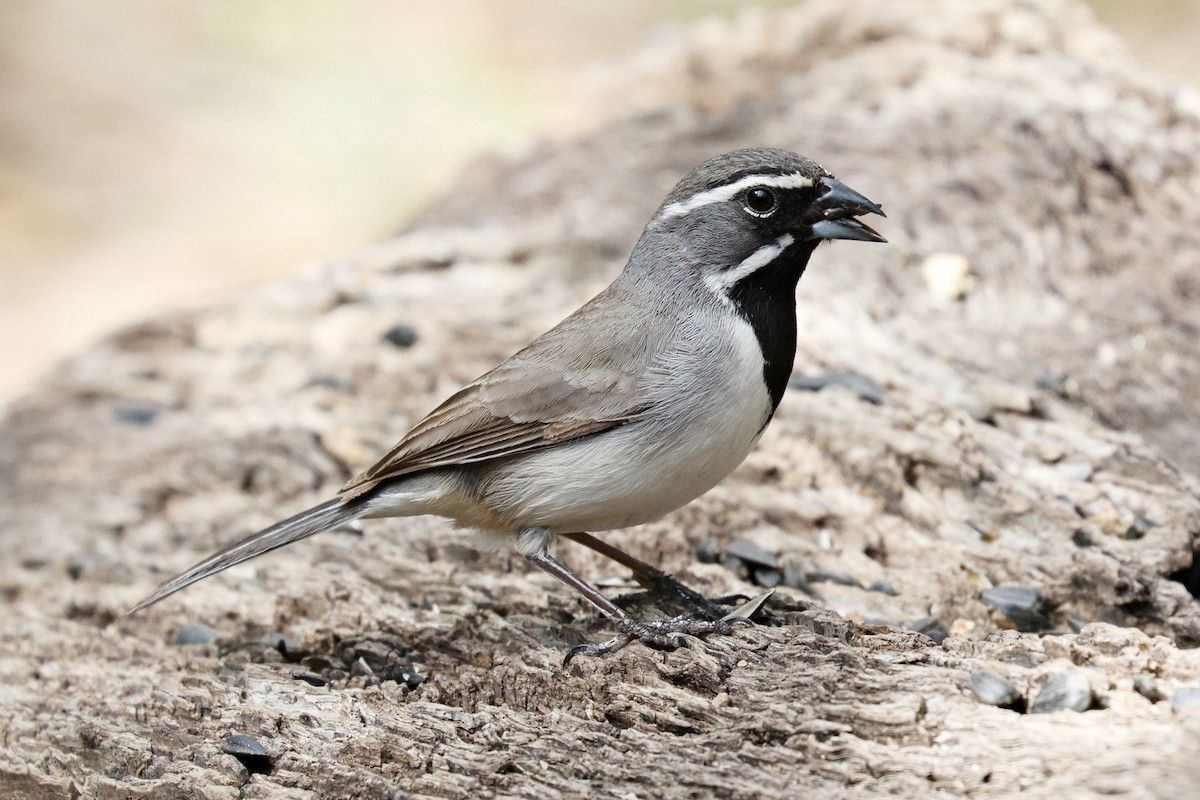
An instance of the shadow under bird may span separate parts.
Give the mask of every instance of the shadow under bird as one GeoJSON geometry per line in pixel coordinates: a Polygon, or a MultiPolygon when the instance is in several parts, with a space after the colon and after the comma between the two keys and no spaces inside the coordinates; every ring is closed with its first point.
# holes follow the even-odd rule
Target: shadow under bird
{"type": "Polygon", "coordinates": [[[887,241],[856,217],[884,213],[879,206],[840,182],[814,161],[780,149],[744,149],[720,155],[695,168],[674,187],[647,225],[618,279],[547,333],[440,404],[381,459],[327,501],[228,546],[166,582],[130,611],[140,610],[207,576],[355,519],[433,514],[452,519],[458,526],[509,536],[527,560],[581,595],[614,623],[617,634],[608,641],[575,646],[566,657],[612,653],[635,641],[666,650],[682,645],[682,634],[728,633],[736,621],[719,601],[706,599],[665,573],[592,535],[656,520],[709,490],[746,458],[770,420],[785,391],[796,350],[795,287],[817,245],[826,240],[887,241]],[[680,602],[688,611],[674,618],[637,619],[563,565],[549,550],[556,536],[570,539],[626,566],[644,588],[680,602]]]}

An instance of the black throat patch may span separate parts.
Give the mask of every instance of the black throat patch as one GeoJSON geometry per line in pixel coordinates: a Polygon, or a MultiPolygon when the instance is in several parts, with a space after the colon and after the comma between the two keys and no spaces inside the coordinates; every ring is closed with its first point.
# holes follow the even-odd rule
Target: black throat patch
{"type": "Polygon", "coordinates": [[[796,350],[797,328],[795,298],[796,286],[816,245],[815,241],[794,246],[772,263],[748,276],[728,290],[727,295],[736,310],[751,326],[761,348],[764,360],[764,379],[772,401],[771,416],[778,406],[786,389],[792,371],[796,350]]]}

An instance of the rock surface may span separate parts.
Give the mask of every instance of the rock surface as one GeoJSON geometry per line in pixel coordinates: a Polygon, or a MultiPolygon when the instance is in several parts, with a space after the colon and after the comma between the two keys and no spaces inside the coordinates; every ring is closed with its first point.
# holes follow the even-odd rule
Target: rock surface
{"type": "MultiPolygon", "coordinates": [[[[297,279],[130,326],[64,365],[0,421],[0,603],[0,793],[7,797],[791,797],[1187,796],[1200,776],[1200,717],[1195,706],[1154,701],[1200,685],[1200,502],[1200,361],[1194,354],[1200,292],[1200,98],[1142,69],[1073,1],[845,0],[703,24],[663,40],[600,76],[595,103],[608,116],[592,131],[482,163],[397,238],[297,279]],[[772,600],[777,623],[668,654],[633,647],[616,657],[557,666],[571,644],[606,635],[585,607],[508,553],[475,552],[473,538],[435,519],[385,520],[325,535],[198,585],[133,619],[120,614],[160,580],[222,543],[326,497],[442,398],[547,328],[613,278],[650,212],[681,173],[712,153],[754,143],[788,147],[815,157],[887,209],[890,247],[836,245],[820,251],[799,289],[799,375],[858,374],[882,391],[873,403],[841,385],[787,395],[757,451],[721,486],[663,521],[609,537],[710,594],[758,592],[721,565],[696,563],[701,543],[747,541],[808,576],[807,592],[781,587],[772,600]],[[1090,682],[1090,710],[1029,715],[980,703],[968,686],[976,669],[999,674],[1028,702],[1060,675],[1090,682]],[[1050,631],[1024,634],[980,597],[992,585],[1036,589],[1050,631]],[[953,292],[931,290],[921,265],[949,254],[970,265],[953,292]],[[216,643],[176,644],[185,625],[209,625],[216,643]],[[903,629],[917,621],[950,632],[942,645],[903,629]],[[240,760],[224,745],[253,740],[266,752],[240,760]],[[401,324],[412,329],[402,349],[385,338],[401,324]]],[[[614,566],[563,544],[559,555],[594,579],[620,573],[614,566]]]]}

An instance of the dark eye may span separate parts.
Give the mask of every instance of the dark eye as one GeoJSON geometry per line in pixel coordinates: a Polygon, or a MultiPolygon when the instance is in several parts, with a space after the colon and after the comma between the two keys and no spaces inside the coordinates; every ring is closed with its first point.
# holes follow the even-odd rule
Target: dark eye
{"type": "Polygon", "coordinates": [[[773,213],[777,206],[777,199],[774,192],[764,187],[755,187],[746,192],[745,205],[747,211],[756,216],[765,217],[773,213]]]}

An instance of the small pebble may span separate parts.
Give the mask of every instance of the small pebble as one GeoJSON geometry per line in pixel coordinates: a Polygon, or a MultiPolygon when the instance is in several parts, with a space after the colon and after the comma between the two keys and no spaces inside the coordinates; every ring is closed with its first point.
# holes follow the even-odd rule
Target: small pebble
{"type": "Polygon", "coordinates": [[[128,403],[120,403],[113,407],[114,418],[119,422],[134,426],[143,427],[152,424],[159,414],[159,410],[151,406],[128,403]]]}
{"type": "Polygon", "coordinates": [[[356,386],[351,382],[347,380],[333,376],[323,375],[312,378],[305,386],[305,388],[316,387],[328,388],[340,392],[351,395],[356,394],[356,386]]]}
{"type": "Polygon", "coordinates": [[[321,687],[327,685],[327,681],[322,677],[313,673],[298,672],[291,674],[293,678],[303,681],[315,687],[321,687]]]}
{"type": "Polygon", "coordinates": [[[866,587],[868,591],[877,592],[891,596],[895,596],[897,593],[893,586],[888,581],[880,580],[876,580],[866,587]]]}
{"type": "Polygon", "coordinates": [[[1055,469],[1061,477],[1067,480],[1077,482],[1085,482],[1091,477],[1094,471],[1092,465],[1086,462],[1062,462],[1055,465],[1055,469]]]}
{"type": "Polygon", "coordinates": [[[701,563],[710,564],[719,563],[721,552],[717,540],[711,537],[701,542],[696,551],[697,558],[701,563]]]}
{"type": "Polygon", "coordinates": [[[968,636],[972,634],[976,627],[976,623],[972,620],[964,618],[956,618],[951,624],[948,633],[949,635],[962,636],[968,636]]]}
{"type": "Polygon", "coordinates": [[[766,588],[774,588],[780,585],[783,581],[783,572],[777,568],[762,568],[754,571],[754,582],[759,586],[766,588]]]}
{"type": "Polygon", "coordinates": [[[1020,693],[1014,685],[1001,675],[987,670],[979,669],[972,672],[969,677],[969,687],[980,701],[987,704],[1003,708],[1008,708],[1014,705],[1020,697],[1020,693]]]}
{"type": "Polygon", "coordinates": [[[1170,700],[1172,709],[1176,712],[1180,712],[1190,708],[1194,708],[1200,705],[1200,687],[1184,687],[1175,690],[1171,695],[1170,700]]]}
{"type": "Polygon", "coordinates": [[[384,335],[384,340],[396,347],[402,349],[406,349],[414,345],[418,339],[418,335],[416,330],[413,326],[403,323],[399,323],[390,328],[384,335]]]}
{"type": "Polygon", "coordinates": [[[1081,670],[1073,670],[1057,676],[1048,681],[1037,694],[1029,709],[1029,713],[1051,713],[1063,710],[1082,712],[1092,708],[1094,697],[1087,674],[1081,670]]]}
{"type": "Polygon", "coordinates": [[[784,565],[783,572],[783,585],[788,587],[797,589],[816,599],[820,599],[821,595],[809,583],[804,570],[799,564],[793,561],[789,561],[784,565]]]}
{"type": "Polygon", "coordinates": [[[816,392],[830,386],[840,386],[850,390],[861,399],[875,405],[881,404],[884,396],[884,391],[877,383],[870,378],[854,371],[843,371],[816,376],[793,375],[788,381],[788,388],[803,391],[816,392]]]}
{"type": "Polygon", "coordinates": [[[915,621],[908,626],[908,630],[924,634],[940,646],[944,642],[948,634],[937,619],[932,617],[925,617],[915,621]]]}
{"type": "Polygon", "coordinates": [[[410,690],[415,690],[428,679],[419,673],[411,664],[408,668],[400,671],[398,677],[410,690]]]}
{"type": "Polygon", "coordinates": [[[980,600],[986,605],[994,609],[1013,625],[1020,632],[1034,632],[1046,630],[1051,626],[1049,620],[1040,610],[1043,600],[1039,591],[1028,587],[1008,586],[987,587],[980,592],[980,600]]]}
{"type": "Polygon", "coordinates": [[[1081,527],[1075,530],[1072,534],[1072,541],[1075,546],[1080,547],[1092,547],[1096,545],[1097,541],[1089,528],[1081,527]]]}
{"type": "Polygon", "coordinates": [[[724,552],[724,556],[735,558],[755,567],[778,568],[777,558],[757,545],[745,540],[735,540],[728,545],[724,552]]]}
{"type": "Polygon", "coordinates": [[[183,625],[176,633],[172,641],[174,645],[207,645],[216,643],[218,639],[218,631],[206,625],[197,623],[183,625]]]}
{"type": "Polygon", "coordinates": [[[921,267],[928,291],[938,302],[947,303],[962,299],[970,292],[974,284],[969,261],[964,255],[952,252],[937,252],[931,254],[926,258],[921,267]]]}
{"type": "Polygon", "coordinates": [[[411,691],[416,689],[428,679],[419,673],[415,668],[410,665],[408,669],[402,670],[398,675],[400,682],[403,682],[411,691]]]}
{"type": "Polygon", "coordinates": [[[256,740],[248,736],[240,734],[233,734],[222,744],[222,752],[232,755],[240,761],[250,774],[269,774],[271,770],[271,760],[265,747],[256,740]]]}
{"type": "Polygon", "coordinates": [[[1134,690],[1152,703],[1157,703],[1166,698],[1159,686],[1155,677],[1147,674],[1143,674],[1136,677],[1133,682],[1133,686],[1134,690]]]}
{"type": "Polygon", "coordinates": [[[267,751],[263,745],[251,737],[241,734],[234,734],[227,738],[222,747],[222,751],[228,754],[238,756],[252,756],[263,757],[268,755],[267,751]]]}

